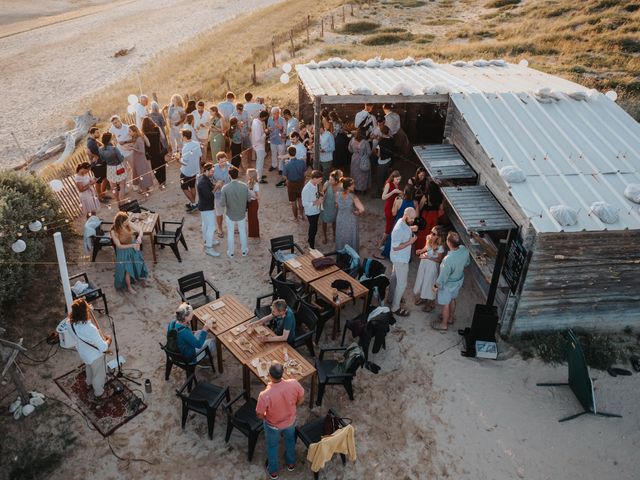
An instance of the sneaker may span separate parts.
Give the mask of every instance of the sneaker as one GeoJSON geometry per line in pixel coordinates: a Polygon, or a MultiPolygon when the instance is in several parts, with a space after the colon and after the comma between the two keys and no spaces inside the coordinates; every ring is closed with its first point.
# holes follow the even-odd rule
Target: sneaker
{"type": "Polygon", "coordinates": [[[248,250],[242,252],[242,256],[245,257],[248,255],[248,250]]]}
{"type": "Polygon", "coordinates": [[[283,180],[279,182],[276,185],[275,184],[276,188],[284,188],[286,184],[286,182],[287,181],[283,180]]]}
{"type": "Polygon", "coordinates": [[[214,240],[212,242],[212,246],[216,246],[220,244],[219,240],[218,240],[214,238],[214,240]]]}
{"type": "Polygon", "coordinates": [[[263,179],[267,178],[267,175],[262,175],[261,178],[263,179]]]}
{"type": "Polygon", "coordinates": [[[279,478],[279,476],[277,472],[273,472],[275,473],[268,473],[268,478],[274,480],[279,478]]]}
{"type": "Polygon", "coordinates": [[[296,467],[296,464],[288,464],[287,467],[287,471],[291,472],[295,471],[296,467]]]}
{"type": "Polygon", "coordinates": [[[228,251],[227,252],[227,256],[230,258],[234,258],[234,254],[228,251]]]}
{"type": "Polygon", "coordinates": [[[189,202],[190,203],[186,203],[185,206],[186,208],[190,208],[192,204],[189,202]]]}
{"type": "Polygon", "coordinates": [[[278,170],[278,173],[281,177],[283,172],[282,171],[282,170],[278,170]]]}
{"type": "Polygon", "coordinates": [[[214,257],[219,257],[220,255],[221,254],[214,249],[212,248],[208,248],[206,249],[205,250],[205,254],[214,257]]]}
{"type": "Polygon", "coordinates": [[[270,166],[268,170],[270,172],[274,171],[276,168],[277,167],[270,166]]]}
{"type": "Polygon", "coordinates": [[[266,180],[262,179],[258,182],[261,184],[267,184],[268,182],[266,180]]]}

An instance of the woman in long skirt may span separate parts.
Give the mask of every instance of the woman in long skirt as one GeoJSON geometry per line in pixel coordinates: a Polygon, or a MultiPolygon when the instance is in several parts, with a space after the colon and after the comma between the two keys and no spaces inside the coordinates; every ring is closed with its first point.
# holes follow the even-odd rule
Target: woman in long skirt
{"type": "Polygon", "coordinates": [[[346,245],[350,245],[357,253],[359,250],[359,226],[358,217],[364,213],[364,207],[358,197],[353,193],[355,189],[354,180],[349,177],[341,179],[342,187],[342,191],[337,195],[336,202],[337,209],[336,224],[336,250],[341,250],[346,245]]]}
{"type": "Polygon", "coordinates": [[[433,288],[439,273],[439,267],[441,262],[445,255],[443,231],[440,227],[436,226],[426,238],[426,244],[424,248],[416,250],[416,254],[421,258],[413,291],[415,297],[415,305],[426,303],[422,311],[431,312],[435,306],[436,295],[433,288]]]}
{"type": "Polygon", "coordinates": [[[336,227],[337,207],[336,205],[337,197],[340,191],[340,180],[344,173],[340,170],[333,170],[330,174],[328,179],[325,183],[323,187],[324,198],[323,203],[323,208],[320,214],[320,219],[322,222],[323,240],[323,244],[328,244],[328,239],[327,235],[328,225],[331,225],[334,241],[336,237],[336,227]]]}
{"type": "Polygon", "coordinates": [[[209,141],[211,149],[211,158],[215,159],[218,152],[225,151],[224,120],[222,116],[219,112],[217,106],[210,106],[211,117],[212,115],[209,137],[209,141]]]}
{"type": "Polygon", "coordinates": [[[100,207],[100,203],[98,199],[98,195],[95,188],[96,179],[89,176],[91,165],[87,162],[79,164],[76,168],[76,175],[73,177],[79,192],[79,196],[82,207],[83,214],[88,217],[97,213],[100,207]]]}
{"type": "Polygon", "coordinates": [[[146,193],[153,184],[153,176],[151,172],[152,168],[150,163],[146,156],[145,152],[148,140],[135,125],[130,125],[129,129],[132,141],[130,148],[132,151],[131,161],[132,169],[132,183],[138,186],[140,195],[146,193]]]}
{"type": "Polygon", "coordinates": [[[349,150],[352,154],[350,169],[350,174],[354,181],[356,192],[364,192],[369,188],[371,173],[370,171],[371,167],[370,161],[371,151],[371,147],[368,141],[365,137],[362,130],[358,130],[355,136],[349,144],[349,150]]]}
{"type": "Polygon", "coordinates": [[[260,236],[258,213],[259,205],[259,182],[257,170],[252,168],[247,170],[247,184],[249,191],[249,202],[247,212],[248,234],[248,238],[259,238],[260,236]]]}
{"type": "Polygon", "coordinates": [[[142,241],[142,231],[131,223],[127,212],[118,212],[115,217],[110,234],[116,248],[116,256],[115,279],[114,284],[116,289],[126,289],[130,293],[136,293],[132,285],[139,281],[143,287],[146,286],[144,281],[148,276],[148,271],[140,250],[140,246],[142,241]]]}

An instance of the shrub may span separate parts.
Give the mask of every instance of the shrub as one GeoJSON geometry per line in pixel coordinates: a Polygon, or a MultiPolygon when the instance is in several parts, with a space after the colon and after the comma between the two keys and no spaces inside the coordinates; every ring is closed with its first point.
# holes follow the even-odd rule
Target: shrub
{"type": "Polygon", "coordinates": [[[487,8],[501,8],[501,7],[517,5],[519,4],[521,0],[495,0],[488,2],[486,5],[487,8]]]}
{"type": "Polygon", "coordinates": [[[397,43],[406,40],[411,40],[413,37],[413,35],[409,33],[401,35],[399,34],[384,34],[372,35],[365,38],[362,42],[364,45],[373,46],[387,45],[397,43]]]}
{"type": "Polygon", "coordinates": [[[369,33],[375,31],[380,27],[379,23],[367,21],[359,21],[345,24],[339,31],[346,34],[360,34],[369,33]]]}
{"type": "Polygon", "coordinates": [[[618,43],[621,50],[626,53],[640,53],[640,40],[634,38],[626,37],[627,38],[620,39],[618,43]]]}
{"type": "Polygon", "coordinates": [[[27,173],[8,171],[0,171],[0,231],[2,235],[0,239],[0,263],[10,266],[3,269],[0,278],[0,311],[8,304],[19,299],[35,268],[29,263],[41,261],[45,248],[45,240],[50,232],[42,230],[37,233],[33,233],[28,230],[27,225],[34,220],[44,218],[46,224],[64,225],[63,218],[58,210],[59,206],[55,195],[44,181],[27,173]],[[27,243],[27,249],[21,253],[12,252],[11,246],[19,237],[27,243]]]}

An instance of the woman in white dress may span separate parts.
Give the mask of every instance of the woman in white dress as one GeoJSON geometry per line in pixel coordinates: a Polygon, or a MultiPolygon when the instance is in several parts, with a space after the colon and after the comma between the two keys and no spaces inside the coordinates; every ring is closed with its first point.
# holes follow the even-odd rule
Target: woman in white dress
{"type": "Polygon", "coordinates": [[[442,228],[436,225],[427,237],[425,247],[421,249],[416,250],[416,253],[421,259],[413,291],[416,297],[415,301],[415,305],[425,304],[423,311],[428,312],[432,311],[435,306],[436,295],[432,289],[438,276],[440,264],[445,255],[444,240],[442,228]]]}
{"type": "Polygon", "coordinates": [[[79,164],[76,168],[76,174],[74,178],[78,191],[83,213],[87,217],[94,215],[98,212],[100,205],[95,187],[96,179],[89,176],[91,165],[87,162],[79,164]]]}
{"type": "Polygon", "coordinates": [[[182,137],[180,131],[186,117],[184,106],[184,102],[181,96],[175,93],[171,98],[170,105],[168,109],[168,118],[170,130],[170,145],[174,153],[180,153],[182,146],[182,137]]]}

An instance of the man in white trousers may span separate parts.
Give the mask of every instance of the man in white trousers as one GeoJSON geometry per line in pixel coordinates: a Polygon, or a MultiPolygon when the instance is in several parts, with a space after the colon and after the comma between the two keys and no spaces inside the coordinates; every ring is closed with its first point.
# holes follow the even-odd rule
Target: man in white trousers
{"type": "Polygon", "coordinates": [[[235,250],[234,233],[235,227],[237,224],[240,238],[242,256],[248,256],[248,241],[247,234],[246,213],[249,200],[249,196],[247,184],[238,180],[239,172],[237,168],[232,166],[228,171],[232,181],[222,188],[220,200],[225,211],[225,218],[227,229],[227,256],[233,259],[235,250]]]}
{"type": "Polygon", "coordinates": [[[253,120],[251,127],[251,143],[256,156],[256,168],[259,180],[259,183],[268,183],[265,179],[266,175],[263,175],[264,162],[266,155],[266,122],[269,116],[269,114],[265,111],[261,111],[258,117],[253,120]]]}
{"type": "Polygon", "coordinates": [[[401,300],[407,285],[409,266],[413,244],[417,238],[415,234],[417,227],[413,225],[416,214],[414,207],[407,207],[402,218],[398,220],[391,233],[391,244],[390,259],[393,266],[391,282],[393,294],[391,310],[395,315],[404,316],[408,316],[408,311],[401,307],[401,300]]]}

